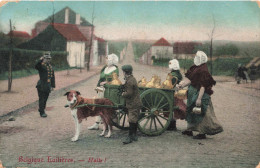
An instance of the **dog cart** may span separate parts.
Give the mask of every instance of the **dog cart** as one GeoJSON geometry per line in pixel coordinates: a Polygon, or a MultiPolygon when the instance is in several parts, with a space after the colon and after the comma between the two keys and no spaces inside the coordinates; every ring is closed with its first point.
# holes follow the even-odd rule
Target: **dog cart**
{"type": "MultiPolygon", "coordinates": [[[[174,105],[174,90],[164,89],[160,89],[143,87],[139,87],[140,96],[143,105],[142,106],[141,111],[139,116],[138,125],[139,130],[143,133],[150,136],[156,136],[162,134],[168,127],[173,116],[173,110],[178,109],[178,107],[174,105]]],[[[120,129],[128,129],[127,110],[125,106],[125,100],[121,95],[122,91],[122,87],[118,85],[105,85],[105,90],[104,97],[110,99],[114,103],[116,110],[117,119],[117,123],[113,122],[115,126],[120,129]]]]}

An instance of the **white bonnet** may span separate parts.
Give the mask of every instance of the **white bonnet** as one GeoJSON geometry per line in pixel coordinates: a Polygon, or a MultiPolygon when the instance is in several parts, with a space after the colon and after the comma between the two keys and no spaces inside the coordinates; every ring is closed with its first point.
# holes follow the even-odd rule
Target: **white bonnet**
{"type": "Polygon", "coordinates": [[[116,65],[117,64],[119,60],[117,55],[113,53],[109,55],[108,54],[107,58],[110,62],[111,61],[112,64],[116,65]]]}
{"type": "Polygon", "coordinates": [[[207,62],[208,59],[206,54],[202,51],[197,51],[196,55],[194,59],[195,63],[194,61],[195,65],[197,65],[198,66],[202,64],[207,62]]]}
{"type": "Polygon", "coordinates": [[[179,63],[177,59],[173,59],[169,61],[169,68],[175,70],[179,70],[180,68],[179,63]]]}

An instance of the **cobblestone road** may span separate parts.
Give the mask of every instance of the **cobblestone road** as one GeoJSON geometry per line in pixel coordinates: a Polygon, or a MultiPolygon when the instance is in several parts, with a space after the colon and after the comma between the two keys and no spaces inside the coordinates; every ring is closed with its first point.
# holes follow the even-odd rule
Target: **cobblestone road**
{"type": "MultiPolygon", "coordinates": [[[[32,108],[12,122],[5,122],[0,125],[0,159],[5,167],[13,167],[181,167],[218,168],[222,167],[253,168],[260,162],[260,110],[259,97],[251,96],[230,88],[224,83],[219,83],[214,88],[214,92],[212,99],[216,115],[224,128],[224,132],[214,136],[210,136],[205,140],[194,140],[189,137],[181,135],[181,131],[186,128],[186,121],[177,121],[178,131],[167,131],[160,136],[152,137],[143,136],[139,131],[139,138],[138,142],[127,145],[121,145],[128,132],[114,128],[112,137],[108,139],[98,136],[101,130],[95,131],[87,130],[87,127],[94,123],[94,118],[90,118],[83,122],[81,134],[78,142],[71,142],[70,140],[74,133],[74,124],[69,110],[63,107],[66,102],[66,97],[58,97],[53,99],[48,102],[48,118],[40,118],[36,108],[32,108]],[[30,164],[25,162],[33,158],[39,162],[30,164]],[[53,162],[62,159],[68,162],[53,162]]],[[[135,64],[130,60],[126,58],[125,63],[130,63],[134,65],[134,74],[138,80],[144,75],[149,80],[154,73],[162,76],[162,80],[166,79],[167,70],[160,68],[153,68],[146,66],[135,64]]],[[[99,77],[95,76],[73,89],[80,91],[83,97],[91,98],[96,95],[94,89],[99,77]]],[[[132,55],[131,44],[128,48],[128,57],[132,55]]],[[[120,71],[120,77],[122,82],[122,71],[120,71]]]]}

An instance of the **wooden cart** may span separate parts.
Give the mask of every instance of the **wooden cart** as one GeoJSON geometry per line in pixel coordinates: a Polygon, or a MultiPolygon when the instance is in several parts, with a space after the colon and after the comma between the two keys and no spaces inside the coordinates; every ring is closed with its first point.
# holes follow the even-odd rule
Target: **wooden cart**
{"type": "MultiPolygon", "coordinates": [[[[153,88],[139,87],[140,97],[143,105],[142,106],[138,122],[138,127],[141,132],[147,135],[154,136],[162,134],[168,127],[173,116],[173,110],[179,108],[174,105],[174,90],[164,89],[157,89],[153,88]]],[[[116,85],[105,85],[105,90],[104,97],[110,99],[114,103],[118,120],[118,122],[113,124],[117,127],[121,129],[128,129],[129,125],[128,124],[127,110],[125,106],[125,101],[120,92],[120,86],[116,85]]]]}

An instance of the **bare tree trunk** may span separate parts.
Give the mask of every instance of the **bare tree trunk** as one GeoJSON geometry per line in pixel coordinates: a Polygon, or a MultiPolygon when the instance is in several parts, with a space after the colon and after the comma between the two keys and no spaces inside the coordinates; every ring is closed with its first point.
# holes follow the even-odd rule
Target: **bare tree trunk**
{"type": "Polygon", "coordinates": [[[214,15],[212,15],[213,19],[213,26],[210,36],[209,34],[210,40],[210,62],[211,60],[210,68],[210,72],[212,76],[213,73],[213,58],[212,60],[213,54],[213,42],[214,38],[215,26],[215,20],[214,15]]]}
{"type": "Polygon", "coordinates": [[[211,59],[210,72],[212,76],[213,73],[213,58],[212,60],[213,54],[213,38],[211,38],[210,47],[210,61],[211,59]]]}
{"type": "Polygon", "coordinates": [[[9,64],[8,79],[8,92],[11,92],[12,84],[12,63],[13,47],[13,41],[12,37],[13,39],[12,24],[10,19],[10,49],[9,60],[9,64]]]}
{"type": "Polygon", "coordinates": [[[184,73],[186,73],[186,67],[187,55],[185,54],[184,69],[184,73]]]}
{"type": "Polygon", "coordinates": [[[81,56],[82,47],[81,45],[80,56],[79,54],[80,58],[80,73],[82,73],[82,67],[81,64],[82,66],[81,61],[82,61],[81,56]]]}
{"type": "MultiPolygon", "coordinates": [[[[67,69],[67,75],[70,75],[70,66],[68,62],[67,69]]],[[[68,54],[69,54],[69,53],[68,52],[68,54]]],[[[68,58],[68,55],[67,56],[68,58]]]]}
{"type": "Polygon", "coordinates": [[[89,52],[87,58],[87,71],[91,70],[90,69],[90,64],[89,66],[90,62],[90,58],[92,49],[92,45],[94,30],[94,18],[95,20],[94,14],[95,10],[94,12],[95,7],[93,4],[92,18],[92,20],[91,25],[92,23],[91,30],[91,35],[89,47],[89,52]]]}

